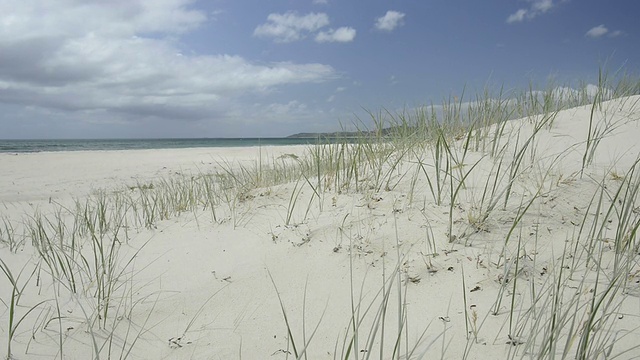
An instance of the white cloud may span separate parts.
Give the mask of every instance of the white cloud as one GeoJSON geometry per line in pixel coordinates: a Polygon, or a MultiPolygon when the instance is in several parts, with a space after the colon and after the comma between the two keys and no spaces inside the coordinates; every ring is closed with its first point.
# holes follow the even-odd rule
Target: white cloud
{"type": "MultiPolygon", "coordinates": [[[[223,118],[240,107],[247,96],[269,93],[275,88],[285,85],[324,81],[335,77],[335,70],[330,66],[316,63],[298,64],[287,62],[257,64],[242,57],[225,54],[191,55],[178,47],[180,36],[194,29],[208,19],[206,13],[189,9],[190,0],[133,0],[113,2],[83,2],[64,0],[51,3],[38,0],[12,0],[0,2],[0,82],[3,105],[48,109],[59,114],[103,114],[102,118],[120,118],[133,121],[137,119],[161,118],[173,121],[190,119],[223,118]]],[[[0,125],[7,120],[0,117],[0,125]]]]}
{"type": "Polygon", "coordinates": [[[313,4],[328,4],[328,0],[313,0],[313,4]]]}
{"type": "Polygon", "coordinates": [[[613,92],[611,89],[592,84],[588,84],[580,87],[557,86],[550,90],[541,91],[537,90],[532,91],[532,95],[536,95],[542,102],[546,96],[551,95],[551,99],[554,101],[569,104],[582,104],[590,102],[598,95],[607,100],[613,97],[613,92]]]}
{"type": "Polygon", "coordinates": [[[309,33],[314,32],[330,24],[329,19],[325,13],[311,13],[301,16],[291,12],[282,14],[273,13],[267,16],[267,22],[258,26],[254,31],[254,36],[274,38],[275,42],[291,42],[299,40],[303,38],[309,33]]]}
{"type": "Polygon", "coordinates": [[[533,1],[532,8],[535,11],[537,11],[541,13],[544,13],[550,10],[554,6],[553,1],[554,0],[535,0],[537,1],[533,1]]]}
{"type": "Polygon", "coordinates": [[[519,22],[523,21],[528,11],[525,9],[520,9],[515,12],[515,13],[510,15],[507,19],[507,21],[508,23],[519,22]]]}
{"type": "Polygon", "coordinates": [[[590,29],[590,30],[586,32],[585,36],[593,38],[597,38],[602,36],[608,33],[609,30],[603,25],[599,25],[590,29]]]}
{"type": "Polygon", "coordinates": [[[187,8],[190,0],[165,0],[160,2],[149,0],[140,0],[109,2],[94,1],[84,2],[65,0],[56,3],[31,0],[5,0],[0,3],[0,15],[2,19],[3,29],[0,35],[4,37],[10,33],[15,40],[45,37],[60,37],[73,36],[79,33],[93,32],[113,36],[131,36],[137,33],[184,33],[197,27],[208,19],[204,12],[187,8]]]}
{"type": "Polygon", "coordinates": [[[341,27],[337,29],[331,29],[327,31],[323,31],[318,33],[315,38],[315,41],[322,43],[325,42],[349,42],[353,41],[356,35],[356,30],[350,27],[341,27]]]}
{"type": "MultiPolygon", "coordinates": [[[[560,101],[565,101],[565,102],[573,100],[577,101],[582,100],[593,100],[598,94],[603,99],[607,100],[613,97],[613,92],[611,89],[592,84],[588,84],[583,87],[577,88],[563,87],[563,86],[554,88],[551,93],[554,98],[560,101]]],[[[541,91],[541,96],[543,93],[541,91]]]]}
{"type": "Polygon", "coordinates": [[[334,94],[330,95],[327,99],[327,102],[333,102],[336,98],[336,94],[342,93],[343,92],[347,90],[347,88],[345,87],[340,86],[335,89],[334,94]]]}
{"type": "Polygon", "coordinates": [[[385,15],[376,19],[375,27],[379,30],[386,31],[392,31],[399,26],[403,25],[403,21],[405,14],[400,12],[389,10],[391,11],[387,11],[385,15]]]}
{"type": "Polygon", "coordinates": [[[585,33],[586,38],[587,37],[594,38],[599,38],[605,36],[605,35],[609,37],[616,37],[620,36],[624,34],[621,30],[611,31],[607,28],[606,28],[604,24],[602,24],[592,28],[585,33]]]}
{"type": "Polygon", "coordinates": [[[215,10],[211,11],[209,18],[215,21],[216,21],[221,17],[219,16],[225,13],[225,11],[223,10],[217,9],[219,10],[215,10]]]}
{"type": "Polygon", "coordinates": [[[526,0],[531,4],[529,8],[524,8],[519,9],[514,13],[508,16],[506,22],[509,23],[515,23],[524,21],[526,19],[530,20],[534,18],[547,12],[556,6],[552,0],[526,0]]]}
{"type": "Polygon", "coordinates": [[[292,100],[285,104],[281,103],[273,103],[266,106],[270,113],[278,115],[284,115],[288,114],[292,112],[303,112],[307,110],[307,105],[299,102],[295,100],[292,100]]]}

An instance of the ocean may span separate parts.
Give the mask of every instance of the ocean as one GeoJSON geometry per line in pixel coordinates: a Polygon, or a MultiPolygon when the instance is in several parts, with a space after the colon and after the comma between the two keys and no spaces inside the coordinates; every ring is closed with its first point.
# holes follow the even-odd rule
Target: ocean
{"type": "MultiPolygon", "coordinates": [[[[0,153],[22,153],[64,151],[93,151],[116,150],[147,149],[162,149],[208,147],[235,147],[283,145],[298,145],[315,144],[319,142],[318,138],[202,138],[198,139],[190,138],[181,138],[179,139],[94,139],[44,140],[0,140],[0,153]]],[[[326,138],[319,141],[325,142],[333,141],[326,138]]]]}

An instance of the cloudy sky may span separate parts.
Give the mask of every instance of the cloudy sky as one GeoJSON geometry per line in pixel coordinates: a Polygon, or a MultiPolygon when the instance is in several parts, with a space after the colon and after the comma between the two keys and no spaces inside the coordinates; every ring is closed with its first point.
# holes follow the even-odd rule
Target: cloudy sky
{"type": "Polygon", "coordinates": [[[563,84],[595,81],[599,65],[606,61],[613,72],[621,66],[635,74],[640,68],[640,0],[276,0],[4,0],[0,2],[0,138],[268,137],[315,131],[335,131],[363,116],[363,109],[374,111],[418,106],[466,91],[473,94],[485,87],[525,88],[530,82],[543,88],[550,77],[563,84]]]}

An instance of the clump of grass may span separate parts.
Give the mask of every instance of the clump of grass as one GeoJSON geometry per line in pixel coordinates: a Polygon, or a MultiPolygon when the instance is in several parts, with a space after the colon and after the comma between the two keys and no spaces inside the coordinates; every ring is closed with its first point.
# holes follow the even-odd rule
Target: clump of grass
{"type": "Polygon", "coordinates": [[[10,252],[15,253],[19,251],[23,246],[25,242],[23,237],[19,237],[16,233],[16,229],[12,221],[5,216],[2,216],[0,227],[0,244],[4,244],[9,247],[10,252]]]}
{"type": "Polygon", "coordinates": [[[45,301],[41,301],[33,305],[29,305],[27,311],[22,314],[19,313],[21,298],[26,286],[35,274],[38,267],[34,267],[26,280],[21,283],[20,279],[24,270],[27,268],[28,262],[16,276],[14,274],[6,262],[0,258],[0,269],[9,283],[10,291],[8,309],[7,337],[6,352],[6,359],[13,359],[12,344],[18,328],[28,315],[47,302],[45,301]]]}

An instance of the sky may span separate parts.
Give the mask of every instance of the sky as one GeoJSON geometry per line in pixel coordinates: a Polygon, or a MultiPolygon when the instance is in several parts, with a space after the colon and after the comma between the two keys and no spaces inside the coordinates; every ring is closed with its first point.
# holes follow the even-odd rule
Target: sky
{"type": "Polygon", "coordinates": [[[465,94],[471,98],[485,88],[511,90],[546,87],[549,82],[571,86],[596,82],[599,66],[613,73],[621,69],[636,75],[640,69],[640,0],[218,0],[217,0],[1,0],[0,5],[0,139],[92,138],[279,137],[301,132],[328,132],[350,127],[354,122],[367,121],[367,112],[394,111],[440,102],[444,98],[465,94]]]}

